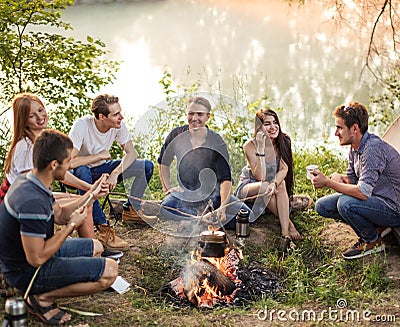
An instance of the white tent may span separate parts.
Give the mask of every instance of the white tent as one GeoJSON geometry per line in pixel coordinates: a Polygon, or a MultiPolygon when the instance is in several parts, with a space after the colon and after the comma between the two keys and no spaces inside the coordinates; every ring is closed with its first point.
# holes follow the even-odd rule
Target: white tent
{"type": "MultiPolygon", "coordinates": [[[[382,137],[384,140],[390,144],[400,152],[400,116],[395,119],[395,120],[384,134],[382,137]]],[[[400,243],[400,227],[396,227],[396,228],[392,227],[393,232],[396,237],[400,243]]]]}
{"type": "Polygon", "coordinates": [[[382,137],[384,140],[390,144],[400,152],[400,116],[395,119],[395,120],[384,134],[382,137]]]}

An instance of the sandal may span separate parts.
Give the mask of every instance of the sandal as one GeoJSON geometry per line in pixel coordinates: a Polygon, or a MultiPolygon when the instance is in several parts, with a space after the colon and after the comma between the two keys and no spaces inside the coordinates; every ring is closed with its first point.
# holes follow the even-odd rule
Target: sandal
{"type": "Polygon", "coordinates": [[[27,309],[30,314],[34,315],[40,319],[44,323],[50,325],[60,325],[60,322],[66,313],[66,312],[62,310],[57,307],[56,303],[51,304],[50,306],[44,307],[40,306],[36,299],[33,295],[29,295],[27,300],[25,301],[27,305],[27,309]]]}
{"type": "Polygon", "coordinates": [[[310,208],[313,203],[313,201],[311,197],[307,195],[294,195],[291,200],[290,202],[290,206],[293,211],[304,211],[310,208]]]}

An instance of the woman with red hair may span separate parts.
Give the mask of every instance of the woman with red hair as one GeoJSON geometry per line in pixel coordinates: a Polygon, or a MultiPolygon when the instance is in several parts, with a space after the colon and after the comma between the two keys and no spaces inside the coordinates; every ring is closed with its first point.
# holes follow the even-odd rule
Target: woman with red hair
{"type": "MultiPolygon", "coordinates": [[[[48,120],[48,116],[42,101],[35,95],[31,93],[20,93],[15,96],[12,102],[13,116],[14,120],[13,125],[13,138],[6,158],[4,167],[5,177],[1,185],[0,192],[0,203],[3,201],[9,187],[17,178],[20,175],[29,171],[33,168],[33,157],[32,159],[33,144],[42,131],[47,128],[48,120]]],[[[94,228],[91,210],[89,210],[87,220],[77,229],[80,237],[94,238],[94,228]]],[[[86,189],[89,189],[92,185],[80,180],[68,172],[64,183],[86,189]]],[[[71,195],[64,193],[53,194],[58,201],[63,202],[69,201],[71,195]]]]}

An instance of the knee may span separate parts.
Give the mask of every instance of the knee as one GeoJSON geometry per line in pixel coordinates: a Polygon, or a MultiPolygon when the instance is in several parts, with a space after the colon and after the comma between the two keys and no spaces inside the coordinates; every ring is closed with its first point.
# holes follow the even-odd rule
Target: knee
{"type": "Polygon", "coordinates": [[[96,239],[93,239],[94,247],[93,252],[93,256],[96,257],[100,257],[101,255],[104,251],[104,249],[102,243],[96,239]]]}
{"type": "Polygon", "coordinates": [[[351,196],[342,195],[338,200],[337,204],[337,208],[341,216],[347,216],[347,213],[351,210],[355,203],[355,198],[349,197],[351,196]]]}
{"type": "Polygon", "coordinates": [[[105,262],[106,260],[104,272],[102,276],[99,280],[102,286],[101,289],[106,289],[110,287],[114,282],[118,275],[118,265],[116,261],[112,259],[106,257],[105,262]]]}
{"type": "Polygon", "coordinates": [[[315,204],[315,210],[319,215],[324,216],[324,214],[323,214],[325,211],[325,205],[324,207],[323,201],[320,200],[322,199],[318,199],[315,204]]]}
{"type": "Polygon", "coordinates": [[[330,202],[328,198],[324,197],[318,199],[315,204],[315,210],[320,216],[327,217],[331,217],[332,219],[332,214],[336,212],[337,214],[337,210],[338,206],[337,202],[335,203],[330,202]]]}
{"type": "Polygon", "coordinates": [[[151,177],[153,173],[154,169],[154,165],[153,162],[150,161],[146,159],[145,162],[145,172],[146,176],[151,177]]]}
{"type": "Polygon", "coordinates": [[[87,166],[80,166],[73,169],[73,174],[77,177],[85,181],[92,180],[91,173],[91,171],[89,167],[87,166]]]}

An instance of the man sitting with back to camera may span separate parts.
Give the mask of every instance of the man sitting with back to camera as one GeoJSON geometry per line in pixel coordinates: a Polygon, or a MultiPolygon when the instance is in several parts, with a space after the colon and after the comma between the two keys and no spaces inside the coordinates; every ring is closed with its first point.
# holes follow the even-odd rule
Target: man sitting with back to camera
{"type": "Polygon", "coordinates": [[[71,315],[58,308],[55,302],[58,298],[88,295],[101,291],[111,286],[118,274],[118,264],[114,260],[100,256],[103,251],[103,246],[98,240],[87,238],[71,238],[67,237],[85,220],[87,207],[95,200],[107,194],[109,186],[104,177],[99,179],[86,194],[75,201],[62,205],[56,203],[50,189],[52,183],[57,180],[63,180],[67,171],[70,167],[72,142],[66,135],[56,131],[44,130],[36,140],[33,149],[33,171],[19,177],[11,186],[0,206],[0,257],[2,265],[2,271],[7,282],[21,292],[26,292],[32,279],[34,280],[27,299],[28,311],[38,317],[47,324],[61,324],[71,319],[71,315]],[[54,234],[54,222],[64,227],[54,234]]]}
{"type": "Polygon", "coordinates": [[[158,158],[160,178],[165,196],[160,211],[161,215],[168,219],[182,221],[179,228],[184,228],[196,221],[192,216],[200,217],[211,199],[214,210],[218,208],[215,223],[228,229],[234,229],[234,217],[241,208],[248,210],[252,214],[250,209],[231,194],[232,186],[232,179],[229,161],[229,156],[226,145],[221,136],[208,128],[206,124],[210,117],[211,106],[208,100],[202,97],[189,98],[186,110],[188,125],[174,128],[167,137],[158,158]],[[175,156],[177,160],[178,180],[179,186],[171,187],[170,166],[175,156]]]}
{"type": "MultiPolygon", "coordinates": [[[[80,179],[90,183],[96,180],[104,173],[109,173],[108,181],[110,186],[110,190],[114,189],[118,181],[126,180],[130,178],[135,177],[130,189],[130,200],[125,203],[122,217],[124,222],[151,222],[156,217],[144,215],[140,199],[142,197],[153,172],[153,163],[148,160],[139,160],[132,141],[132,137],[123,121],[123,117],[118,97],[102,94],[93,99],[91,109],[93,115],[80,118],[75,122],[69,134],[73,142],[72,159],[71,165],[73,174],[80,179]],[[124,158],[117,160],[110,160],[110,149],[115,140],[125,152],[124,158]]],[[[93,219],[98,231],[97,237],[107,249],[117,251],[124,251],[129,249],[129,244],[116,235],[114,230],[110,227],[98,201],[93,203],[93,219]]],[[[86,191],[80,190],[81,195],[86,191]]]]}

